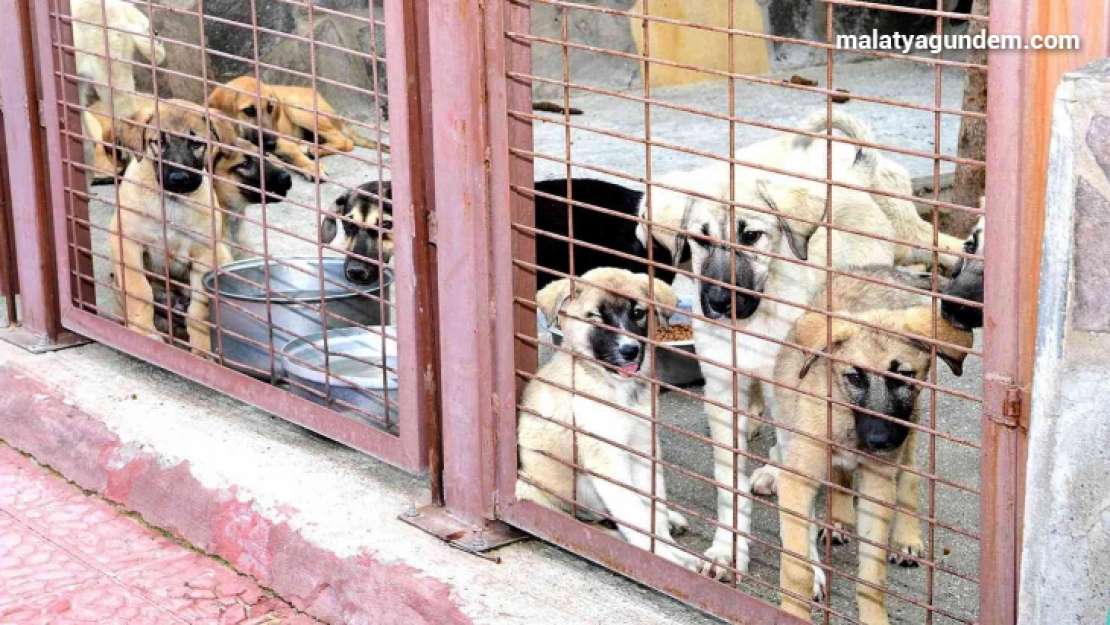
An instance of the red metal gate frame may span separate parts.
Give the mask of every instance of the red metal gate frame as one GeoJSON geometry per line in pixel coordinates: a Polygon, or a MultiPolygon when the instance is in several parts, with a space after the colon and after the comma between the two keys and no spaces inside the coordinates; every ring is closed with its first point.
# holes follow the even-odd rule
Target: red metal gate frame
{"type": "Polygon", "coordinates": [[[427,469],[427,413],[434,404],[434,375],[429,386],[426,376],[434,362],[434,334],[420,321],[419,312],[429,310],[430,289],[417,286],[428,262],[426,211],[421,184],[424,174],[423,146],[420,137],[420,113],[418,85],[409,78],[416,76],[414,46],[406,45],[417,19],[411,3],[401,0],[386,0],[387,50],[394,51],[388,64],[389,103],[393,125],[391,148],[394,164],[393,192],[398,232],[395,247],[397,317],[413,321],[398,326],[398,343],[404,353],[399,362],[401,435],[394,437],[250,377],[133,332],[74,303],[95,301],[91,284],[78,282],[77,276],[91,276],[91,258],[80,249],[91,250],[89,232],[72,223],[68,215],[87,214],[88,205],[65,190],[85,188],[85,175],[79,166],[66,167],[63,155],[82,154],[80,112],[67,103],[78,102],[72,55],[62,55],[62,46],[72,46],[72,30],[64,20],[52,18],[50,7],[69,9],[67,0],[50,0],[49,4],[36,8],[32,17],[42,94],[42,119],[51,181],[49,199],[55,225],[54,240],[60,290],[62,326],[271,412],[325,436],[414,473],[427,469]]]}
{"type": "MultiPolygon", "coordinates": [[[[474,319],[492,319],[491,325],[470,325],[466,341],[443,349],[445,363],[453,356],[467,359],[470,376],[444,370],[444,403],[458,410],[445,409],[444,442],[447,505],[457,515],[478,524],[486,519],[500,519],[718,616],[742,623],[801,623],[755,597],[745,596],[533,503],[515,501],[517,359],[535,359],[513,340],[518,324],[513,295],[514,275],[513,263],[488,261],[514,257],[509,216],[524,217],[509,195],[509,179],[532,180],[532,163],[509,153],[509,145],[531,145],[531,125],[509,118],[508,109],[525,110],[532,96],[527,85],[514,85],[506,78],[508,70],[529,69],[530,50],[505,40],[504,28],[526,30],[529,26],[522,0],[496,0],[482,4],[459,0],[434,2],[429,9],[433,83],[450,82],[459,87],[434,94],[437,197],[461,198],[461,211],[439,210],[439,219],[460,236],[440,242],[440,251],[480,280],[450,292],[441,271],[441,292],[457,305],[473,306],[474,319]],[[475,370],[493,373],[492,386],[472,374],[475,370]],[[482,81],[456,81],[457,76],[481,76],[482,81]],[[488,211],[475,210],[474,204],[486,199],[488,211]]],[[[1035,118],[1022,96],[1028,86],[1015,79],[1030,62],[1029,54],[994,54],[989,61],[988,143],[989,197],[987,319],[985,334],[983,444],[982,470],[980,623],[1016,624],[1025,428],[1017,427],[1011,414],[1013,388],[1027,388],[1031,351],[1021,338],[1036,321],[1012,295],[1026,276],[1036,272],[1038,255],[1012,242],[1021,240],[1021,225],[1037,219],[1039,200],[1024,200],[1019,191],[1032,163],[1022,159],[1015,130],[1035,118]]],[[[1029,9],[1036,0],[994,0],[990,33],[1033,35],[1046,15],[1029,9]]],[[[1022,294],[1030,296],[1027,279],[1022,294]]]]}

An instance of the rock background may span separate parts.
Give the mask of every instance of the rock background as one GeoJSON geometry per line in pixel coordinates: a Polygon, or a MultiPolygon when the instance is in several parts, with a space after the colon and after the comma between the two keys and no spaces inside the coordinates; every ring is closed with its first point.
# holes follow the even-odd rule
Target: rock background
{"type": "MultiPolygon", "coordinates": [[[[310,26],[308,10],[279,0],[253,0],[259,26],[266,30],[257,35],[257,52],[252,31],[251,2],[240,0],[208,0],[203,4],[207,18],[202,29],[197,16],[179,12],[196,13],[199,0],[156,0],[151,23],[166,41],[167,61],[157,76],[161,95],[200,102],[207,96],[201,77],[206,71],[209,80],[223,82],[253,71],[251,63],[256,56],[264,65],[262,79],[277,84],[308,84],[312,66],[309,44],[277,33],[306,38],[312,30],[317,44],[318,89],[342,114],[370,121],[377,113],[373,98],[357,89],[374,91],[376,65],[378,90],[384,94],[386,84],[384,27],[376,26],[373,38],[366,20],[372,2],[375,19],[383,20],[383,0],[317,0],[310,26]],[[210,49],[206,56],[200,49],[205,39],[210,49]],[[352,84],[356,91],[327,81],[352,84]],[[359,54],[382,59],[375,63],[359,54]]],[[[637,61],[589,51],[570,50],[571,81],[594,87],[622,91],[641,89],[641,71],[637,61]]],[[[580,10],[568,10],[570,41],[632,55],[636,52],[628,18],[580,10]]],[[[823,1],[765,0],[766,23],[774,35],[810,40],[825,40],[823,1]]],[[[873,29],[908,34],[933,33],[935,20],[910,14],[839,7],[834,12],[837,33],[867,33],[873,29]]],[[[776,71],[823,64],[824,52],[797,45],[776,43],[771,68],[776,71]]],[[[561,39],[564,15],[562,7],[536,3],[532,10],[532,32],[537,36],[561,39]]],[[[536,43],[533,47],[533,74],[561,81],[564,54],[559,46],[536,43]]],[[[583,4],[628,11],[636,0],[580,0],[583,4]]],[[[536,83],[534,93],[538,100],[561,98],[561,87],[536,83]]],[[[877,0],[886,4],[934,9],[936,0],[877,0]]],[[[969,0],[945,0],[947,9],[962,10],[969,0]]],[[[150,89],[148,72],[139,81],[150,89]]]]}
{"type": "MultiPolygon", "coordinates": [[[[380,23],[372,27],[368,22],[371,0],[316,0],[311,20],[307,10],[278,0],[257,0],[253,2],[259,28],[256,51],[252,23],[251,3],[240,0],[207,0],[204,4],[205,16],[203,32],[197,12],[198,0],[155,0],[152,22],[156,31],[166,42],[167,60],[158,73],[158,91],[163,96],[202,102],[208,94],[201,77],[207,74],[208,80],[222,83],[241,75],[254,73],[253,62],[256,57],[262,63],[261,76],[265,82],[288,85],[310,85],[313,66],[310,45],[294,37],[315,39],[317,88],[342,115],[372,121],[377,111],[371,91],[386,94],[385,49],[385,30],[380,23]],[[208,55],[201,51],[202,41],[207,41],[208,55]],[[328,82],[352,85],[355,90],[328,82]],[[168,9],[192,12],[187,14],[168,9]]],[[[377,22],[383,21],[383,0],[373,0],[373,14],[377,22]]]]}

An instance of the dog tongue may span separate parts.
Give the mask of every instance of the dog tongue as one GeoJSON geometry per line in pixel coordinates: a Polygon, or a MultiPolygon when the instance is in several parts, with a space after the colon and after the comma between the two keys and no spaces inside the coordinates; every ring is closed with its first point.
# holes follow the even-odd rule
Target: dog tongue
{"type": "Polygon", "coordinates": [[[620,372],[622,376],[627,377],[637,372],[639,368],[639,364],[631,363],[629,364],[625,364],[620,367],[620,372]]]}

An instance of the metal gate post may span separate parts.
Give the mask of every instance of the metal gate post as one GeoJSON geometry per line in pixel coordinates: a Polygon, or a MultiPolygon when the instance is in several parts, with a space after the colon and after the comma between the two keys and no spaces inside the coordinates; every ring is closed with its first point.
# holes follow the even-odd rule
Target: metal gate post
{"type": "Polygon", "coordinates": [[[491,308],[489,185],[486,166],[490,147],[486,111],[486,93],[482,3],[465,0],[421,0],[427,3],[433,132],[436,215],[435,241],[438,253],[438,276],[442,404],[443,496],[450,512],[464,522],[479,524],[493,517],[492,463],[494,444],[492,412],[494,399],[491,381],[492,353],[491,308]]]}
{"type": "Polygon", "coordinates": [[[1072,0],[1062,3],[1039,0],[995,0],[991,6],[991,35],[1019,35],[1026,41],[1038,34],[1080,34],[1083,49],[1072,52],[992,52],[989,61],[987,223],[984,349],[984,392],[980,528],[989,528],[980,550],[981,592],[980,623],[1016,624],[1021,547],[1026,444],[1036,332],[1038,292],[1048,154],[1053,96],[1062,74],[1110,53],[1110,4],[1104,0],[1072,0]]]}
{"type": "Polygon", "coordinates": [[[5,111],[3,118],[8,158],[6,162],[8,179],[11,183],[12,235],[20,244],[16,260],[16,269],[20,286],[21,326],[0,334],[0,338],[34,351],[44,351],[73,344],[75,338],[62,332],[58,287],[49,204],[47,197],[48,184],[35,76],[35,66],[31,32],[32,18],[30,0],[2,0],[0,11],[9,18],[0,21],[0,53],[4,67],[0,81],[5,111]]]}

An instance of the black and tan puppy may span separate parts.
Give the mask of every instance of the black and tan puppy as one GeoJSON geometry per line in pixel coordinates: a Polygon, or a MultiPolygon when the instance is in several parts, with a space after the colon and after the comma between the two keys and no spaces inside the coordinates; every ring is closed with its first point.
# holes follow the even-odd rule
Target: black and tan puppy
{"type": "Polygon", "coordinates": [[[378,280],[381,264],[388,264],[393,254],[393,233],[392,186],[390,181],[374,181],[365,183],[341,196],[335,201],[332,215],[325,218],[320,229],[320,241],[325,244],[331,244],[337,237],[341,220],[344,235],[343,246],[347,253],[344,268],[345,277],[353,283],[361,285],[370,284],[378,280]]]}
{"type": "MultiPolygon", "coordinates": [[[[859,547],[859,579],[882,588],[886,583],[888,559],[921,556],[919,476],[898,466],[914,466],[915,430],[911,425],[920,422],[920,382],[930,379],[931,346],[921,338],[933,336],[934,322],[930,297],[838,275],[831,283],[832,309],[853,319],[829,319],[819,311],[803,314],[787,341],[811,350],[784,349],[775,368],[776,421],[789,427],[776,429],[783,469],[778,478],[782,547],[780,583],[785,591],[807,597],[815,580],[812,566],[799,558],[819,559],[815,545],[816,527],[805,519],[813,516],[818,480],[830,479],[844,487],[853,483],[861,495],[854,516],[850,496],[834,496],[833,520],[855,524],[862,541],[859,547]],[[828,388],[840,403],[829,408],[824,397],[828,388]],[[828,475],[828,453],[832,454],[833,475],[828,475]],[[830,431],[836,447],[825,444],[830,431]],[[839,360],[831,362],[823,354],[833,355],[839,360]],[[854,319],[883,329],[860,325],[854,319]],[[884,547],[891,541],[890,554],[884,547]]],[[[973,336],[940,318],[936,322],[936,352],[958,376],[973,336]]],[[[869,585],[857,584],[858,619],[868,625],[888,625],[885,594],[869,585]]],[[[809,619],[810,606],[782,592],[782,608],[790,614],[809,619]]]]}
{"type": "Polygon", "coordinates": [[[241,247],[243,243],[240,237],[241,219],[248,207],[262,203],[264,188],[266,203],[277,203],[283,201],[292,186],[292,177],[285,169],[269,158],[260,160],[257,154],[257,147],[242,139],[237,139],[234,147],[221,149],[214,159],[214,188],[221,208],[228,212],[225,217],[223,237],[241,247]]]}
{"type": "Polygon", "coordinates": [[[388,147],[363,137],[349,128],[346,122],[318,92],[308,87],[270,85],[262,83],[250,76],[242,76],[215,90],[208,99],[209,106],[238,121],[240,136],[270,152],[294,166],[300,174],[314,180],[318,166],[320,177],[328,176],[325,167],[314,160],[315,146],[319,147],[321,156],[350,152],[357,146],[388,152],[388,147]]]}
{"type": "Polygon", "coordinates": [[[227,264],[233,259],[227,244],[203,235],[215,225],[216,232],[223,232],[224,215],[212,205],[214,195],[209,167],[218,157],[221,144],[234,144],[236,136],[231,124],[218,120],[208,120],[203,108],[188,101],[160,101],[156,115],[139,114],[121,128],[121,141],[135,154],[119,187],[119,206],[109,227],[112,261],[118,296],[129,328],[159,338],[154,326],[154,293],[146,271],[167,272],[176,280],[188,283],[192,292],[187,312],[189,343],[197,353],[210,350],[208,323],[208,302],[203,286],[203,275],[214,266],[227,264]]]}

